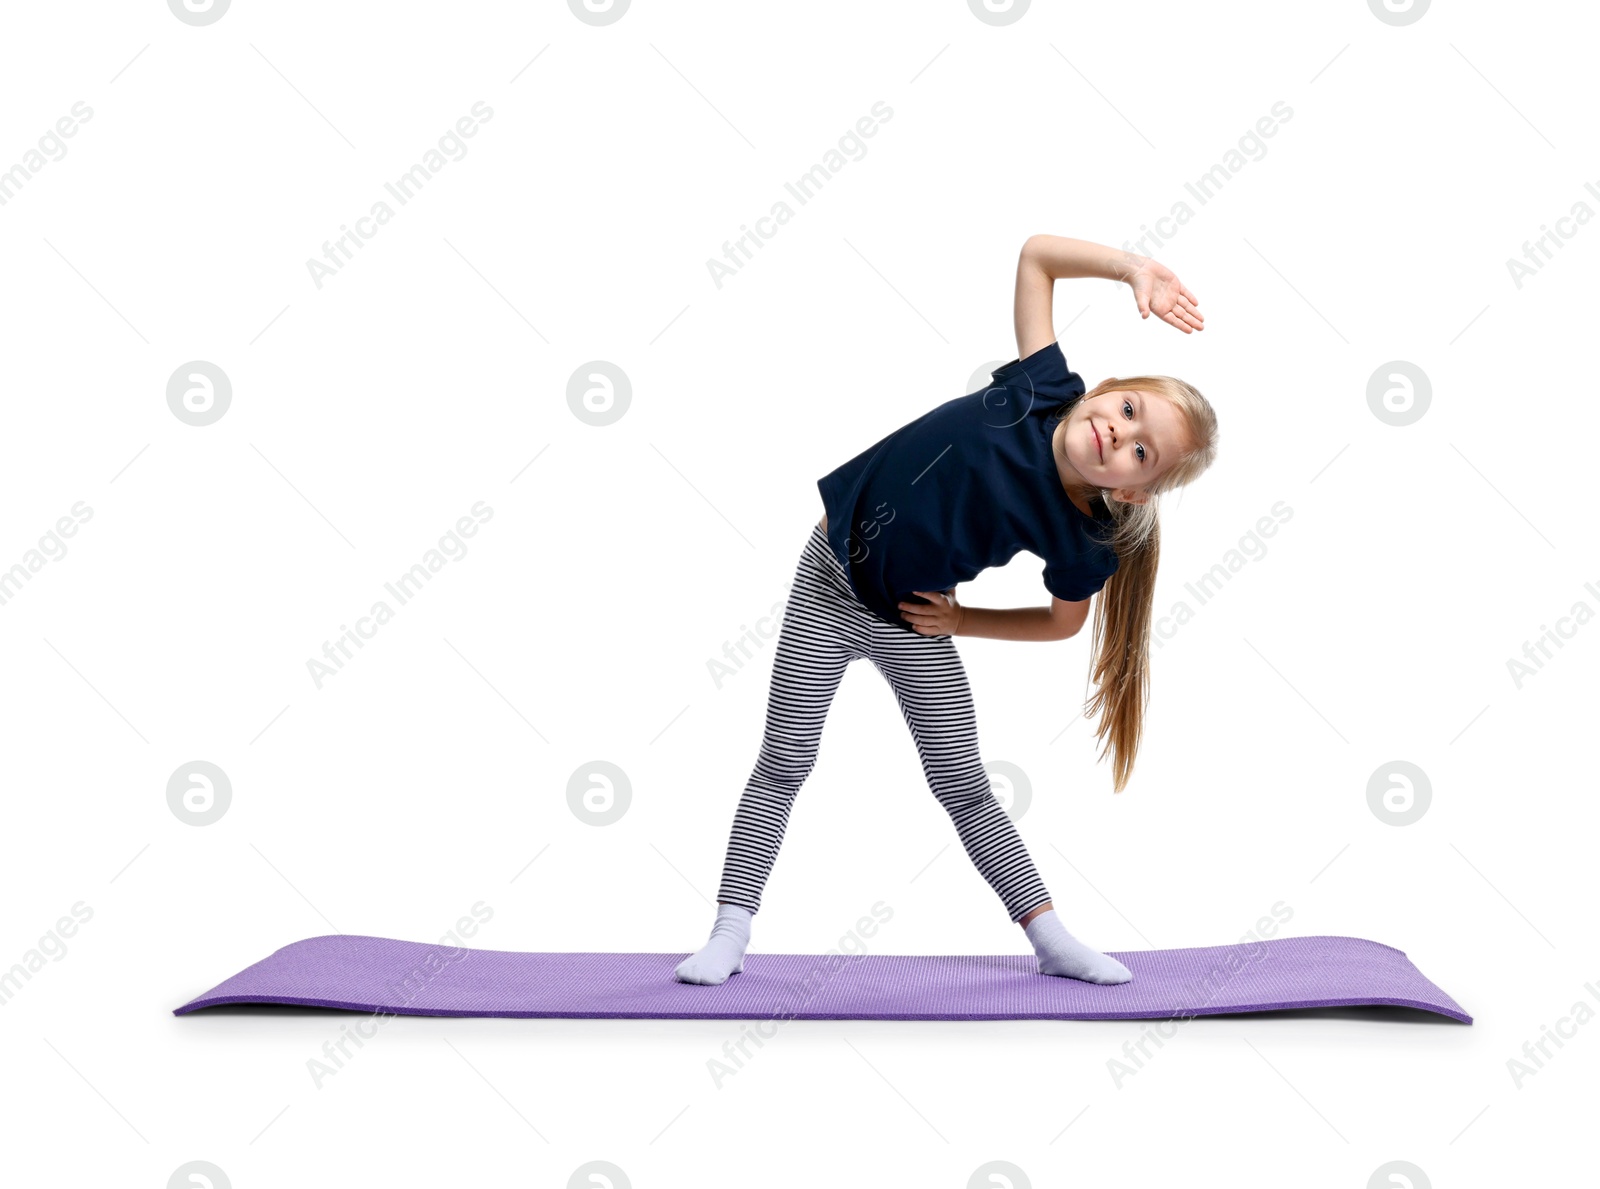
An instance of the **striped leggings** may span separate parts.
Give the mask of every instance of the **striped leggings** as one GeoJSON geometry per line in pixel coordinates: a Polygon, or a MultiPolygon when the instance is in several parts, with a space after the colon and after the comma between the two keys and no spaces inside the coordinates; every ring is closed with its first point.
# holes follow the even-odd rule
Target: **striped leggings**
{"type": "Polygon", "coordinates": [[[914,741],[930,789],[949,814],[968,856],[1002,901],[1013,923],[1050,898],[1018,833],[994,794],[979,753],[974,706],[966,673],[951,635],[927,636],[887,624],[859,602],[819,523],[803,549],[776,645],[764,735],[757,761],[737,807],[717,899],[758,912],[763,890],[777,856],[796,794],[814,766],[825,717],[849,662],[867,657],[890,684],[914,741]]]}

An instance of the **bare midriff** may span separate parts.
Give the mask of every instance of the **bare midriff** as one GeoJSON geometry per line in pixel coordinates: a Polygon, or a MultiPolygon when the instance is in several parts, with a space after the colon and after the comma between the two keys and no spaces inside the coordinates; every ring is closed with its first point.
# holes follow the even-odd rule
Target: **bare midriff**
{"type": "Polygon", "coordinates": [[[827,518],[825,512],[820,521],[820,526],[825,533],[827,530],[827,518]]]}

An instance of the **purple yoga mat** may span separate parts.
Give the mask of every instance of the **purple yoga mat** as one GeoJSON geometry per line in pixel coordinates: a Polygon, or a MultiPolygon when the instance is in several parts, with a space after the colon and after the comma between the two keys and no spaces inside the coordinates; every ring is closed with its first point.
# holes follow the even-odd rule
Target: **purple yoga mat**
{"type": "Polygon", "coordinates": [[[1034,955],[842,955],[747,954],[742,971],[716,987],[679,983],[673,969],[688,953],[521,952],[474,949],[357,935],[324,935],[287,945],[173,1011],[176,1016],[227,1003],[283,1004],[415,1015],[505,1017],[758,1019],[762,1018],[951,1020],[1156,1018],[1348,1005],[1392,1005],[1423,1009],[1469,1024],[1473,1020],[1452,998],[1423,975],[1400,950],[1361,938],[1330,936],[1272,939],[1250,944],[1112,953],[1134,973],[1130,984],[1103,986],[1038,973],[1034,955]]]}

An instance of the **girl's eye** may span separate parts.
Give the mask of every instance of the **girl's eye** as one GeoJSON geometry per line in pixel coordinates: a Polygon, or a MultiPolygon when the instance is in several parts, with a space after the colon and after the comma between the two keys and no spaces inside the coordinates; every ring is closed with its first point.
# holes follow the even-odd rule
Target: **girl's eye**
{"type": "Polygon", "coordinates": [[[1127,416],[1131,419],[1132,411],[1131,403],[1125,400],[1123,408],[1127,416]]]}
{"type": "Polygon", "coordinates": [[[1136,446],[1138,460],[1142,463],[1145,459],[1145,448],[1140,444],[1136,446]]]}

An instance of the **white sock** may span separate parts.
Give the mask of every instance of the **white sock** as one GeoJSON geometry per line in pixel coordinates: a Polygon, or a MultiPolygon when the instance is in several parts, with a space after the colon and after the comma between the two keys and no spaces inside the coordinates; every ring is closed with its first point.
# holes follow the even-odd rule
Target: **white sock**
{"type": "Polygon", "coordinates": [[[1098,984],[1118,984],[1131,981],[1132,974],[1122,963],[1085,945],[1070,935],[1053,908],[1034,918],[1024,929],[1037,954],[1039,973],[1067,977],[1098,984]]]}
{"type": "Polygon", "coordinates": [[[716,920],[706,945],[678,965],[675,972],[679,981],[707,985],[721,984],[733,973],[742,971],[744,954],[750,939],[750,924],[754,913],[738,905],[719,904],[716,920]]]}

